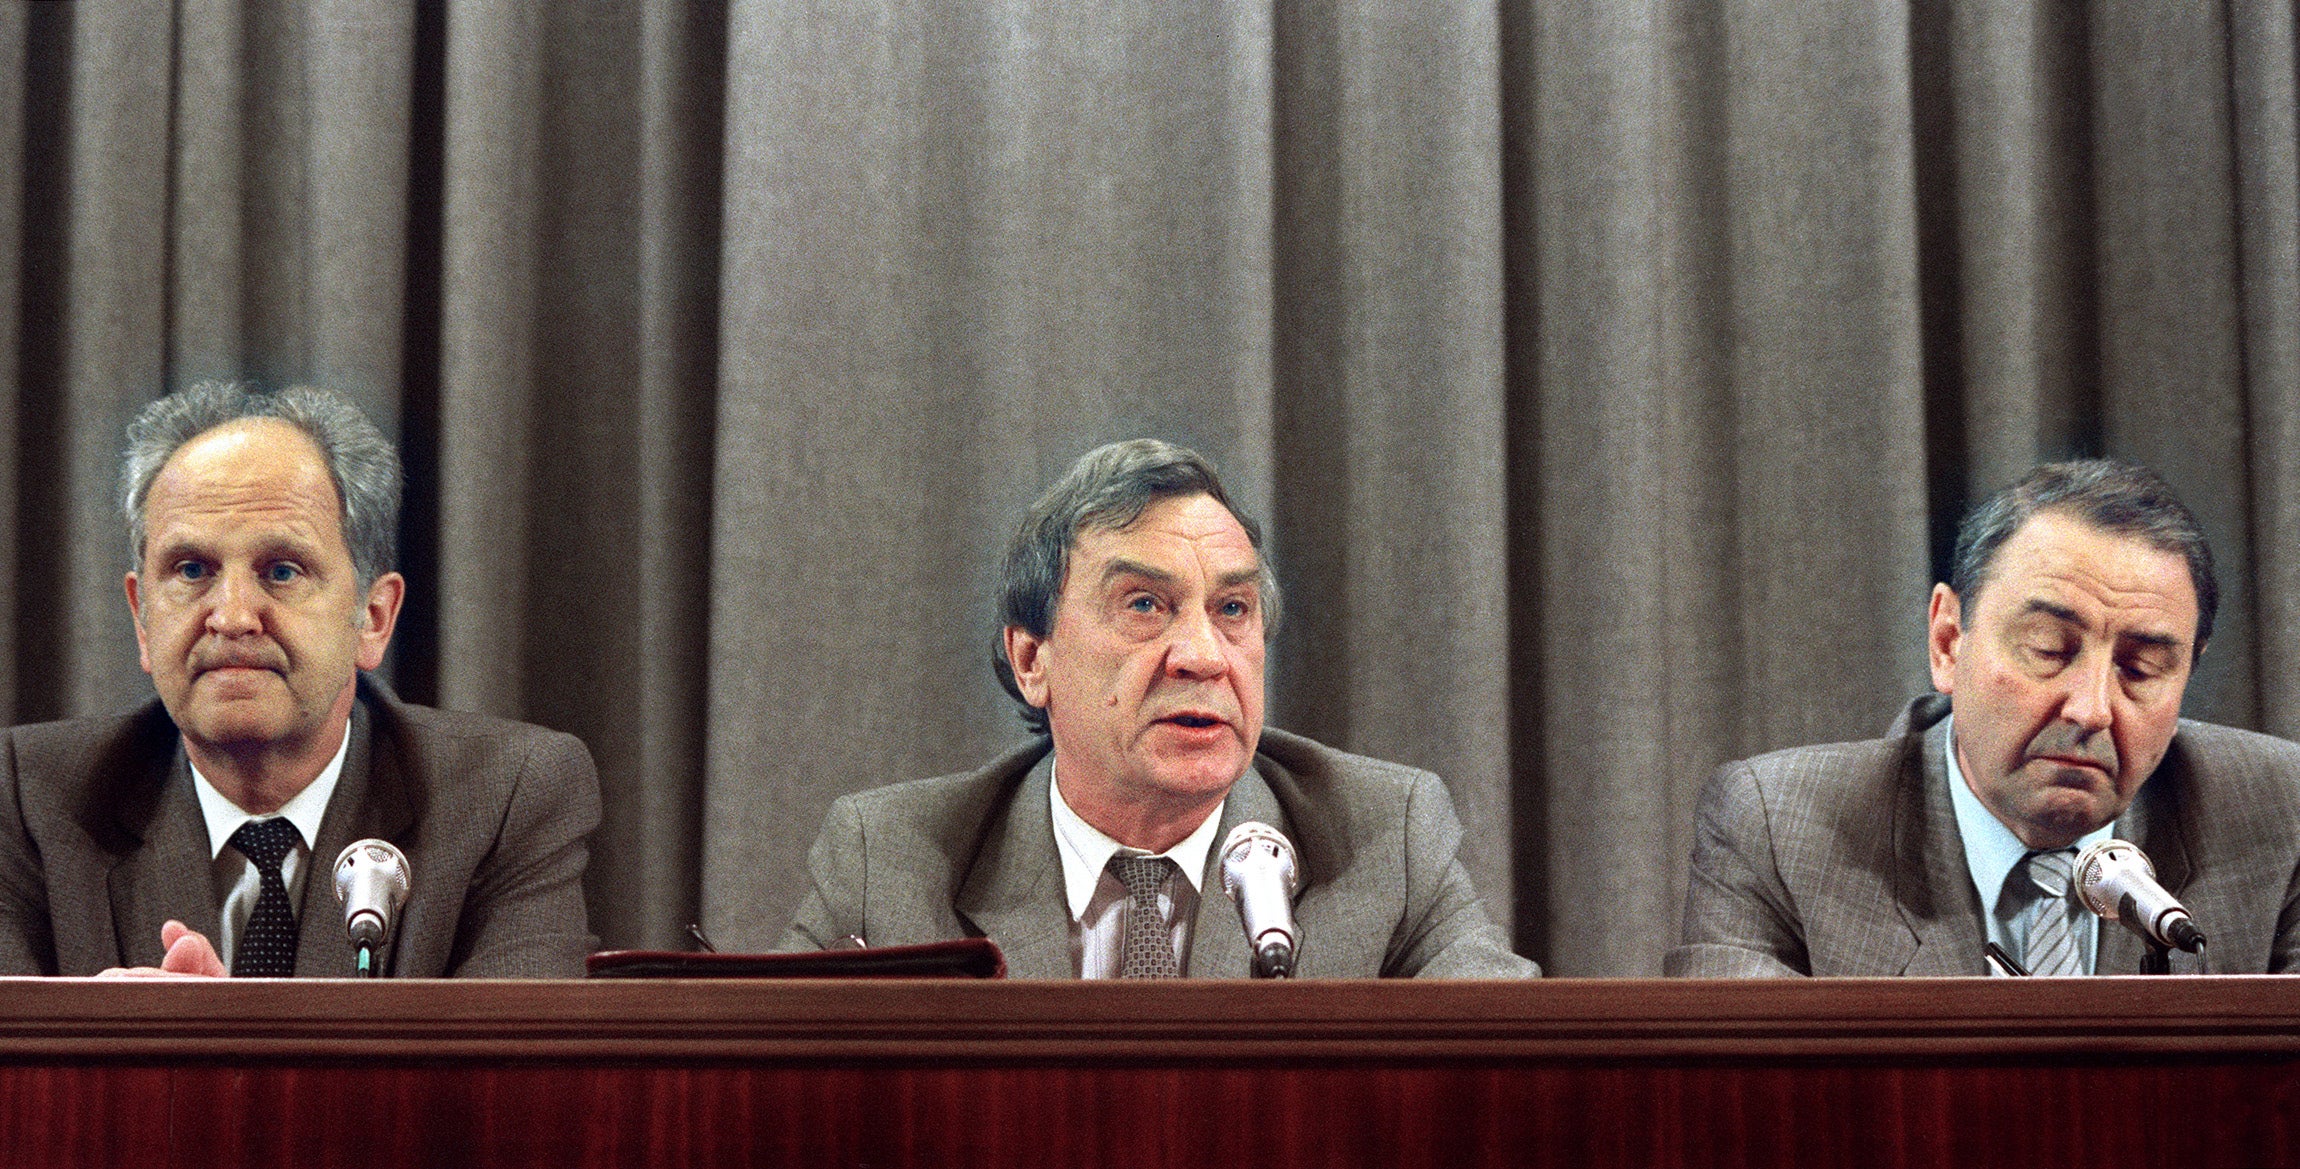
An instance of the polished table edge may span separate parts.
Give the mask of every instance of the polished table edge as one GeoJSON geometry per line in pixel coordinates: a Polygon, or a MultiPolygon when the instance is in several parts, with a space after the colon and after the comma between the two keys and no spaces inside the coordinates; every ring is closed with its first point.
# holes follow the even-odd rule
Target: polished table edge
{"type": "Polygon", "coordinates": [[[1237,1061],[1555,1059],[2065,1057],[2084,1053],[2204,1057],[2300,1055],[2300,979],[2273,975],[2190,978],[1762,980],[1554,979],[1528,983],[1403,981],[1090,983],[1071,981],[808,980],[472,981],[0,979],[0,1059],[597,1060],[652,1059],[1131,1062],[1217,1058],[1237,1061]]]}

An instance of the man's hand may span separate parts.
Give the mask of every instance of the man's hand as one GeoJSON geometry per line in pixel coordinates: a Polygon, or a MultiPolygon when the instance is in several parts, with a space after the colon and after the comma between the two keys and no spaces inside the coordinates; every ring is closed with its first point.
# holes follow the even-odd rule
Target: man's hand
{"type": "Polygon", "coordinates": [[[166,952],[160,967],[113,968],[101,972],[98,977],[138,978],[227,977],[229,973],[209,939],[179,921],[169,920],[163,925],[161,939],[166,952]]]}

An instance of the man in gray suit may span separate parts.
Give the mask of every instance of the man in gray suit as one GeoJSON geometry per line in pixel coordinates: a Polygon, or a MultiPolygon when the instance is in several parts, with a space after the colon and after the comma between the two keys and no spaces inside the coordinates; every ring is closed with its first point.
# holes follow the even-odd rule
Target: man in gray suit
{"type": "Polygon", "coordinates": [[[361,673],[381,664],[407,586],[391,566],[401,484],[395,451],[351,404],[308,387],[267,394],[207,382],[152,404],[131,427],[121,486],[135,567],[124,580],[144,668],[153,678],[159,701],[129,714],[13,728],[0,735],[0,974],[351,975],[354,959],[331,883],[337,853],[354,840],[378,836],[405,851],[413,887],[378,970],[401,976],[578,976],[591,945],[580,884],[600,803],[589,752],[573,737],[509,721],[407,705],[361,673]]]}
{"type": "Polygon", "coordinates": [[[1014,977],[1246,977],[1252,960],[1236,906],[1222,893],[1215,845],[1236,825],[1260,820],[1293,841],[1298,872],[1299,977],[1432,976],[1511,979],[1538,975],[1488,917],[1458,858],[1462,833],[1443,783],[1427,772],[1347,754],[1264,726],[1263,658],[1280,599],[1255,526],[1236,511],[1211,468],[1195,453],[1149,439],[1107,445],[1085,456],[1029,510],[1007,552],[996,670],[1039,736],[975,771],[862,792],[837,801],[809,855],[812,884],[780,948],[804,951],[859,940],[878,947],[987,935],[1000,946],[1014,977]]]}
{"type": "Polygon", "coordinates": [[[1985,975],[1989,942],[2035,974],[2137,973],[2146,950],[2142,940],[2085,912],[2068,890],[2075,851],[2112,836],[2136,843],[2209,939],[2205,962],[2175,953],[2175,971],[2270,972],[2300,969],[2300,745],[2178,717],[2185,684],[2212,631],[2217,595],[2209,549],[2193,516],[2152,471],[2098,460],[2041,466],[1976,509],[1961,527],[1951,579],[1931,592],[1928,648],[1935,694],[1917,700],[1887,739],[1781,751],[1723,767],[1702,794],[1682,943],[1667,956],[1667,973],[1685,976],[1852,975],[1985,975]]]}

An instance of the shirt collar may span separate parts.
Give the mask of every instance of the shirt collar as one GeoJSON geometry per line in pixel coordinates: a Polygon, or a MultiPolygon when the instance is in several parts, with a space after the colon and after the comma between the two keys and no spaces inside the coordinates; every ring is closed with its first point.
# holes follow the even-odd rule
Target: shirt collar
{"type": "MultiPolygon", "coordinates": [[[[1966,782],[1958,760],[1952,713],[1944,723],[1946,734],[1946,778],[1969,871],[1981,902],[1985,920],[1996,918],[1998,901],[2010,871],[2031,851],[1977,797],[1966,782]]],[[[2079,850],[2110,837],[2114,827],[2111,822],[2080,839],[2074,846],[2079,850]]]]}
{"type": "MultiPolygon", "coordinates": [[[[1050,812],[1064,872],[1066,898],[1072,920],[1082,919],[1111,856],[1123,852],[1132,855],[1153,855],[1121,844],[1084,821],[1065,801],[1050,765],[1050,812]]],[[[1195,889],[1202,893],[1203,872],[1226,802],[1226,797],[1187,838],[1160,855],[1173,860],[1195,889]]]]}
{"type": "MultiPolygon", "coordinates": [[[[349,725],[347,720],[343,739],[334,755],[318,776],[274,815],[289,819],[302,835],[307,848],[316,848],[319,828],[333,791],[337,785],[348,751],[349,725]]],[[[245,823],[264,818],[246,812],[221,793],[186,756],[211,843],[211,861],[219,856],[233,834],[245,823]]]]}

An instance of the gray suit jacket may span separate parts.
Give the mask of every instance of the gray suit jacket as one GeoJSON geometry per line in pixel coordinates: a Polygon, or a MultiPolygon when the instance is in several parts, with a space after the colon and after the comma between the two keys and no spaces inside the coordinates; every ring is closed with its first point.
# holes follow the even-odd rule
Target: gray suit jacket
{"type": "MultiPolygon", "coordinates": [[[[1886,739],[1792,749],[1724,766],[1702,793],[1681,945],[1665,959],[1668,975],[1701,977],[1767,976],[1984,975],[1986,928],[1945,784],[1946,699],[1931,694],[1911,705],[1905,733],[1886,739]]],[[[2114,827],[2116,835],[2139,846],[2153,860],[2160,882],[2188,908],[2207,937],[2211,973],[2300,971],[2300,746],[2264,735],[2183,719],[2164,760],[2114,827]]],[[[2145,947],[2124,927],[2103,923],[2096,969],[2101,974],[2137,973],[2145,947]]],[[[2175,971],[2197,969],[2188,955],[2174,955],[2175,971]]]]}
{"type": "MultiPolygon", "coordinates": [[[[363,675],[344,766],[303,874],[297,975],[349,977],[352,958],[332,884],[333,860],[353,840],[376,836],[397,843],[411,863],[412,889],[381,970],[393,976],[579,977],[594,941],[587,928],[581,880],[601,807],[596,772],[586,748],[572,736],[506,720],[405,704],[363,675]]],[[[174,917],[214,939],[220,921],[207,833],[175,725],[156,701],[130,714],[17,727],[0,733],[0,974],[91,974],[111,966],[159,964],[161,924],[174,917]]]]}
{"type": "MultiPolygon", "coordinates": [[[[1253,819],[1272,824],[1295,844],[1300,977],[1436,976],[1462,978],[1537,977],[1539,967],[1510,951],[1506,937],[1486,913],[1458,857],[1462,832],[1442,781],[1427,772],[1344,753],[1282,731],[1267,730],[1250,770],[1231,788],[1219,832],[1253,819]]],[[[778,949],[818,950],[850,934],[881,947],[986,935],[999,945],[1014,978],[1074,978],[1063,876],[1049,812],[1050,742],[1040,737],[975,771],[866,791],[837,800],[809,856],[812,885],[778,949]]],[[[1200,903],[1185,974],[1194,977],[1246,978],[1251,960],[1237,911],[1211,872],[1200,903]]]]}

